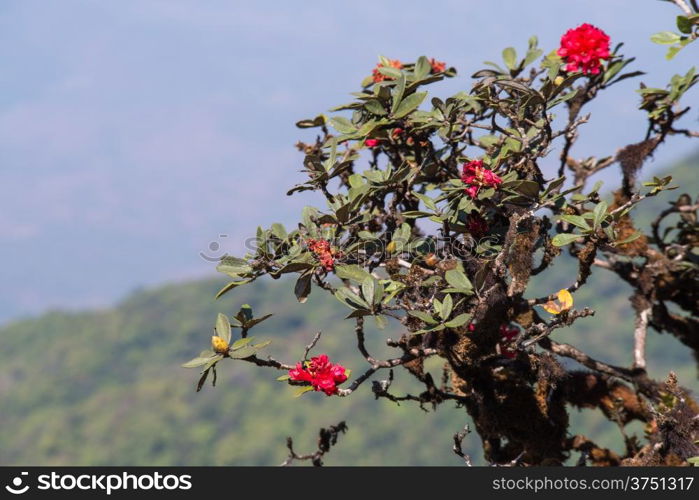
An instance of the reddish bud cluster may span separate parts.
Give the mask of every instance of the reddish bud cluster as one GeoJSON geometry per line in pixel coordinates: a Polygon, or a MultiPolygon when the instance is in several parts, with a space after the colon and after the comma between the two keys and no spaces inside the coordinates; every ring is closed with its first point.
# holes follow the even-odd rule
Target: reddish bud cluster
{"type": "Polygon", "coordinates": [[[514,348],[511,344],[514,339],[520,334],[519,329],[515,327],[510,328],[509,325],[501,325],[500,330],[501,339],[500,346],[500,350],[503,356],[512,359],[516,357],[516,352],[514,348]]]}
{"type": "Polygon", "coordinates": [[[339,364],[331,364],[327,355],[324,354],[319,356],[311,358],[310,362],[301,363],[297,363],[296,368],[289,371],[289,376],[292,381],[309,382],[315,391],[323,391],[328,396],[336,394],[338,391],[337,385],[347,381],[347,372],[346,368],[339,364]]]}
{"type": "Polygon", "coordinates": [[[436,59],[432,58],[429,60],[431,67],[431,72],[432,74],[444,72],[446,69],[446,63],[441,61],[437,61],[436,59]]]}
{"type": "Polygon", "coordinates": [[[479,191],[482,186],[498,188],[496,187],[502,183],[502,179],[492,171],[483,166],[482,160],[474,160],[464,164],[461,179],[467,186],[464,191],[468,195],[472,198],[476,197],[479,191]]]}
{"type": "Polygon", "coordinates": [[[306,243],[309,249],[315,254],[319,261],[326,271],[332,271],[334,268],[335,259],[337,256],[337,251],[331,247],[330,242],[324,239],[307,239],[306,243]]]}
{"type": "Polygon", "coordinates": [[[378,70],[383,67],[392,67],[398,69],[402,69],[403,65],[400,60],[388,60],[389,64],[385,65],[379,62],[372,72],[373,81],[376,83],[386,80],[391,80],[394,78],[384,75],[378,70]]]}
{"type": "Polygon", "coordinates": [[[561,38],[561,45],[557,52],[558,55],[564,59],[567,64],[565,70],[569,72],[573,72],[580,71],[585,74],[599,74],[601,66],[601,60],[610,58],[610,38],[605,32],[589,24],[585,23],[574,29],[568,30],[561,38]]]}
{"type": "MultiPolygon", "coordinates": [[[[382,141],[381,139],[376,139],[372,138],[370,139],[366,139],[364,142],[365,145],[370,148],[374,148],[378,146],[382,141]]],[[[396,128],[391,132],[391,136],[394,140],[400,138],[405,132],[405,130],[401,128],[396,128]]],[[[408,138],[409,145],[411,138],[408,138]]]]}

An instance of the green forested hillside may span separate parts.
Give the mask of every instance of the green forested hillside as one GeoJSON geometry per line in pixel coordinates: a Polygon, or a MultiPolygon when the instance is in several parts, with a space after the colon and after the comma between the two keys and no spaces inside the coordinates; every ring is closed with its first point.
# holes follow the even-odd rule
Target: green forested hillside
{"type": "MultiPolygon", "coordinates": [[[[329,398],[315,392],[296,399],[291,388],[275,380],[278,373],[230,359],[220,365],[217,388],[207,385],[199,395],[194,392],[198,371],[182,369],[179,365],[207,346],[216,312],[234,313],[243,303],[250,303],[258,314],[274,312],[275,316],[253,330],[256,338],[273,340],[268,352],[288,362],[298,359],[317,329],[323,331],[319,349],[357,372],[365,366],[355,351],[352,325],[340,319],[347,313],[340,303],[316,290],[305,305],[296,303],[289,281],[266,281],[234,291],[216,303],[213,298],[223,281],[211,279],[136,292],[112,310],[77,313],[55,312],[0,328],[0,464],[46,465],[136,465],[277,464],[285,458],[284,438],[293,434],[299,450],[314,448],[317,428],[346,419],[350,430],[328,457],[327,464],[371,465],[430,464],[460,465],[451,451],[451,436],[467,422],[465,412],[446,403],[435,412],[424,412],[410,404],[398,406],[385,400],[374,401],[367,384],[350,398],[329,398]]],[[[577,344],[594,356],[613,363],[630,364],[632,318],[625,285],[605,271],[596,271],[588,285],[575,294],[575,306],[596,308],[597,316],[576,322],[573,329],[555,331],[554,339],[577,344]]],[[[654,377],[663,378],[670,369],[678,373],[681,383],[697,392],[696,368],[691,357],[672,336],[651,333],[649,341],[649,369],[654,377]]],[[[621,443],[613,426],[591,411],[572,411],[586,434],[620,450],[621,443]]],[[[561,261],[536,280],[536,293],[548,293],[570,283],[576,272],[570,261],[561,261]]],[[[673,171],[682,190],[697,195],[696,158],[673,171]]],[[[370,347],[379,355],[385,354],[384,339],[401,333],[396,322],[385,332],[371,331],[370,347]]],[[[642,216],[646,221],[665,206],[674,191],[647,203],[642,216]]],[[[465,440],[475,457],[479,456],[477,435],[465,440]]],[[[394,384],[397,392],[410,386],[408,381],[394,384]]]]}

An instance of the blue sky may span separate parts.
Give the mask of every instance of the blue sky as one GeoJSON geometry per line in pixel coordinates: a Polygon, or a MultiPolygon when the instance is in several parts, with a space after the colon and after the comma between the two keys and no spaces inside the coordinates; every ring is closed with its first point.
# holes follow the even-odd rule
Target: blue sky
{"type": "MultiPolygon", "coordinates": [[[[1,260],[0,321],[57,307],[105,306],[135,287],[214,273],[211,265],[198,256],[218,239],[222,250],[236,251],[258,223],[294,222],[301,206],[319,201],[311,195],[285,197],[286,188],[302,179],[298,171],[302,157],[292,145],[305,135],[292,124],[344,102],[375,63],[378,53],[408,61],[422,54],[445,60],[460,69],[460,76],[433,88],[440,96],[471,88],[469,76],[486,60],[500,60],[500,50],[509,45],[523,49],[529,36],[536,33],[546,51],[554,49],[563,31],[586,21],[597,25],[625,45],[625,54],[638,56],[634,68],[649,72],[641,79],[650,86],[663,85],[674,72],[684,72],[694,63],[691,47],[671,62],[664,61],[664,49],[649,42],[651,33],[673,28],[676,7],[656,0],[409,1],[297,2],[267,1],[253,2],[177,0],[77,1],[4,0],[0,5],[0,249],[1,260]]],[[[573,154],[606,156],[622,145],[640,140],[645,128],[637,107],[636,81],[619,85],[589,109],[594,114],[573,154]]],[[[672,138],[645,172],[651,172],[691,152],[690,141],[672,138]]],[[[616,179],[617,171],[609,171],[607,180],[616,179]]],[[[697,105],[696,91],[687,102],[697,105]]]]}

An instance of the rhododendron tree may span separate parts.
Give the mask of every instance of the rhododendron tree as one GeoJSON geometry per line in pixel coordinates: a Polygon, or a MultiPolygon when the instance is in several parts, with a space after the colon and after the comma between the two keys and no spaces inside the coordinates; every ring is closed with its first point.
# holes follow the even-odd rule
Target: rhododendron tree
{"type": "MultiPolygon", "coordinates": [[[[425,87],[456,75],[456,70],[430,56],[410,62],[382,57],[347,103],[296,125],[312,130],[300,144],[306,181],[290,189],[289,195],[309,190],[319,192],[327,202],[324,208],[305,207],[298,225],[289,231],[280,224],[258,229],[255,250],[242,257],[224,256],[217,269],[231,278],[218,297],[263,277],[294,276],[293,291],[301,303],[312,293],[331,293],[347,311],[348,331],[367,365],[345,368],[343,359],[331,361],[325,353],[308,358],[311,349],[323,349],[319,334],[297,360],[286,363],[262,354],[265,343],[253,343],[249,331],[269,316],[256,317],[247,305],[232,317],[218,316],[212,348],[185,365],[202,368],[199,389],[224,359],[235,359],[282,372],[279,380],[301,392],[321,392],[331,398],[350,397],[358,390],[373,391],[375,397],[432,408],[449,401],[468,412],[489,464],[563,464],[569,459],[596,465],[684,464],[699,453],[697,406],[672,373],[664,380],[653,380],[646,371],[645,341],[650,330],[671,334],[699,356],[699,234],[696,193],[673,198],[671,177],[641,179],[642,164],[672,135],[699,136],[678,123],[688,112],[680,100],[698,82],[694,69],[651,88],[640,82],[638,119],[647,122],[646,136],[609,154],[579,157],[572,151],[589,118],[583,109],[617,83],[641,76],[614,36],[590,24],[562,28],[560,46],[541,49],[533,36],[521,57],[513,47],[503,50],[503,66],[492,63],[472,75],[473,83],[449,98],[429,97],[425,87]],[[633,365],[616,366],[583,352],[564,332],[569,326],[598,312],[573,299],[593,273],[612,273],[630,286],[635,322],[632,332],[607,332],[615,337],[629,335],[633,365]],[[581,435],[569,422],[569,407],[594,408],[621,427],[635,420],[646,424],[644,436],[626,439],[626,451],[621,455],[581,435]],[[567,287],[538,297],[532,292],[531,278],[551,269],[565,251],[578,266],[567,287]],[[401,338],[386,340],[396,355],[381,360],[367,348],[365,327],[370,320],[380,329],[391,322],[403,330],[401,338]],[[672,203],[647,230],[634,222],[632,209],[652,196],[663,196],[672,203]],[[599,184],[588,185],[593,173],[619,168],[621,182],[603,194],[599,184]],[[419,394],[395,394],[392,384],[396,369],[423,387],[419,394]],[[681,214],[678,222],[668,223],[671,214],[681,214]]],[[[460,457],[464,432],[453,437],[460,457]]],[[[698,15],[692,11],[685,19],[694,23],[698,15]]]]}

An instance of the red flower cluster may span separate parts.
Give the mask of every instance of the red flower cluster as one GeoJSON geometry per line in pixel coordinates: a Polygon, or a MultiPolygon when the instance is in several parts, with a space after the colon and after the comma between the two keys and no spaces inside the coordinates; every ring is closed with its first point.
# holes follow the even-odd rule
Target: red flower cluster
{"type": "Polygon", "coordinates": [[[347,381],[347,370],[342,365],[330,363],[327,355],[324,354],[319,356],[311,358],[310,362],[302,363],[297,363],[296,368],[289,371],[290,380],[306,382],[310,383],[315,391],[323,391],[328,396],[338,393],[337,385],[347,381]]]}
{"type": "Polygon", "coordinates": [[[316,256],[326,271],[333,271],[335,259],[338,252],[331,247],[330,242],[324,239],[307,239],[306,243],[308,247],[316,256]]]}
{"type": "Polygon", "coordinates": [[[557,52],[559,56],[565,59],[566,64],[565,71],[572,72],[580,71],[585,74],[597,74],[600,72],[601,60],[610,58],[610,38],[605,32],[589,24],[585,23],[574,29],[568,30],[561,38],[561,45],[557,52]]]}
{"type": "Polygon", "coordinates": [[[436,59],[432,58],[429,60],[431,67],[431,73],[433,74],[443,72],[446,70],[446,63],[441,61],[437,61],[436,59]]]}
{"type": "Polygon", "coordinates": [[[464,164],[461,179],[464,183],[468,185],[465,189],[465,193],[469,195],[471,198],[475,198],[482,186],[498,188],[496,187],[502,183],[502,179],[492,171],[483,166],[483,162],[480,160],[474,160],[464,164]]]}
{"type": "Polygon", "coordinates": [[[516,357],[516,352],[514,348],[511,343],[520,333],[518,328],[516,327],[511,328],[507,325],[501,325],[500,330],[500,334],[502,339],[500,343],[500,350],[503,356],[512,359],[516,357]]]}
{"type": "Polygon", "coordinates": [[[386,80],[390,80],[394,78],[382,74],[379,69],[383,67],[392,67],[398,69],[402,69],[403,65],[400,60],[389,60],[389,64],[387,66],[379,62],[372,72],[373,81],[376,83],[386,80]]]}
{"type": "Polygon", "coordinates": [[[471,235],[475,238],[481,238],[487,234],[489,230],[487,223],[483,217],[476,213],[470,214],[467,219],[467,229],[471,235]]]}

